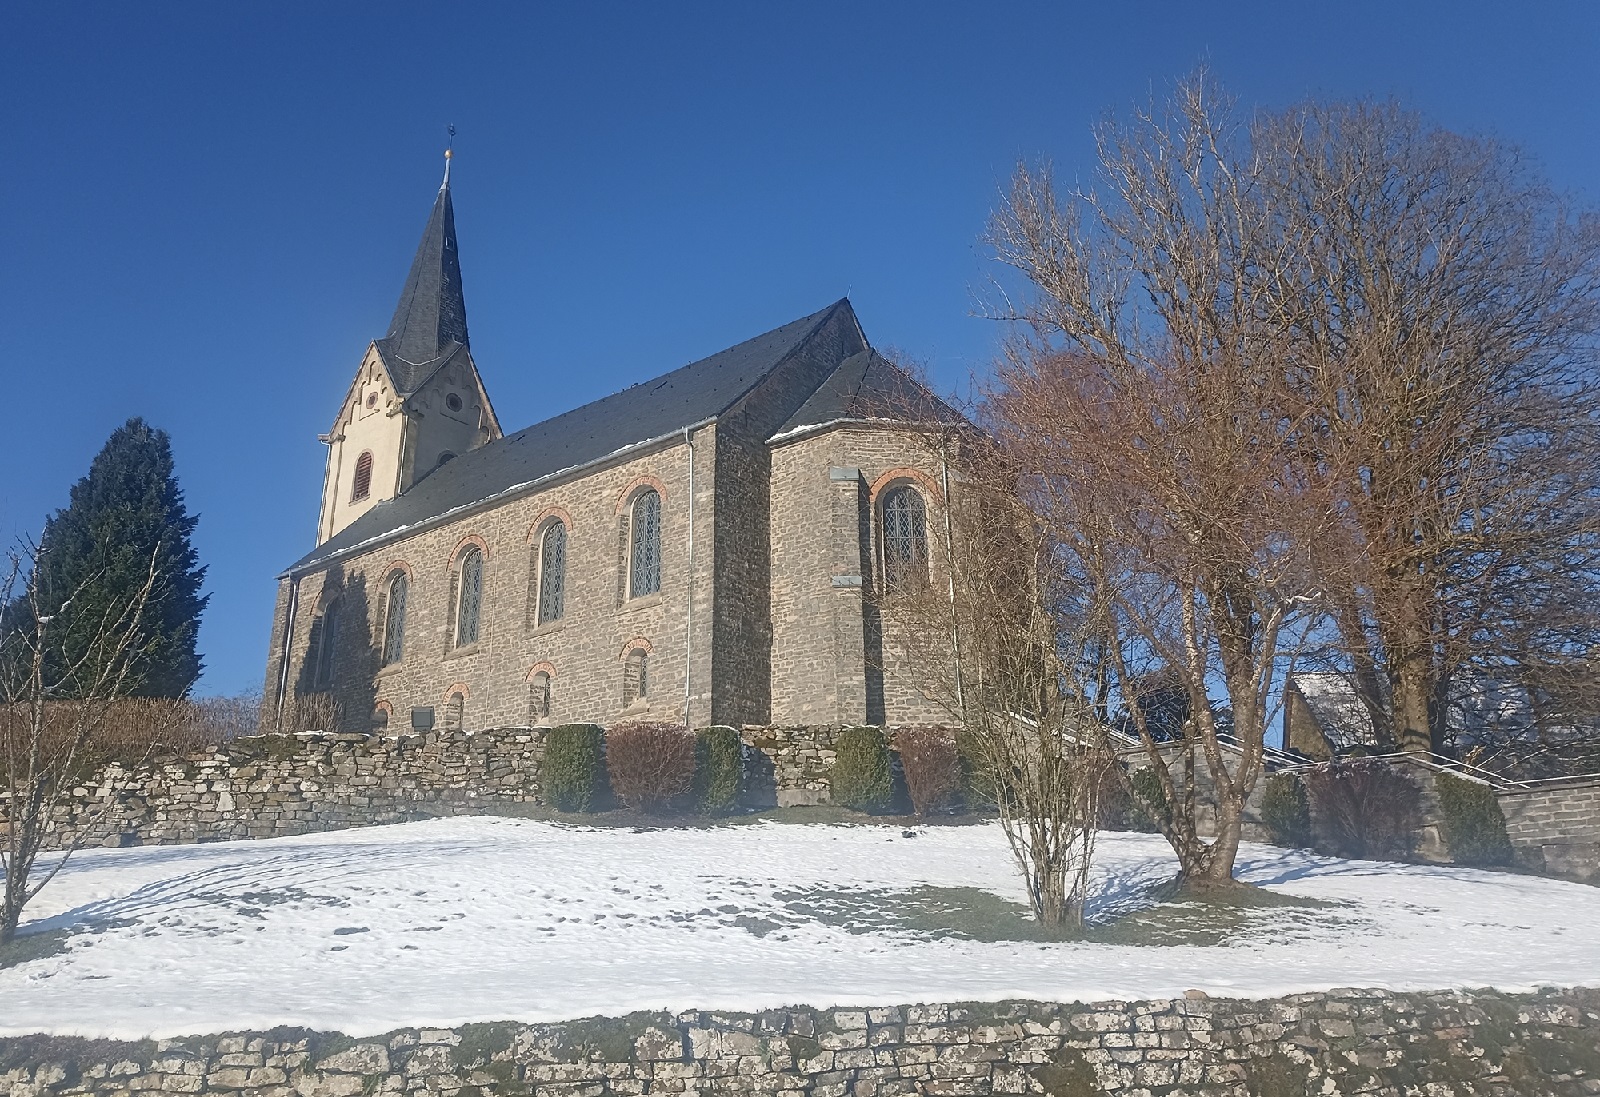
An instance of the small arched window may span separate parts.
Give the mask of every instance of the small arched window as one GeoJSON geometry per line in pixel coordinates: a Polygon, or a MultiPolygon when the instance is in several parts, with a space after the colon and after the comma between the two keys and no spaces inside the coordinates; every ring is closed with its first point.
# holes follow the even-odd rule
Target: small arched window
{"type": "Polygon", "coordinates": [[[648,653],[642,648],[635,648],[629,651],[624,661],[622,703],[625,708],[646,700],[648,695],[648,653]]]}
{"type": "Polygon", "coordinates": [[[661,497],[655,490],[649,489],[640,493],[633,501],[630,513],[630,539],[628,597],[633,598],[659,593],[661,584],[661,497]]]}
{"type": "Polygon", "coordinates": [[[907,484],[893,488],[885,493],[881,507],[882,520],[883,574],[885,589],[892,591],[905,589],[927,582],[929,557],[926,527],[926,508],[921,494],[907,484]]]}
{"type": "Polygon", "coordinates": [[[549,672],[541,671],[534,674],[530,680],[529,691],[529,714],[530,724],[537,725],[550,718],[552,699],[552,680],[549,672]]]}
{"type": "Polygon", "coordinates": [[[381,660],[384,666],[398,663],[403,659],[405,618],[408,595],[408,580],[404,571],[396,571],[391,575],[386,592],[386,602],[381,660]]]}
{"type": "Polygon", "coordinates": [[[457,571],[457,590],[454,641],[454,647],[460,647],[475,644],[479,637],[479,626],[483,589],[483,554],[477,546],[471,545],[461,555],[457,571]]]}
{"type": "Polygon", "coordinates": [[[440,454],[436,462],[435,468],[441,467],[455,458],[456,454],[449,451],[445,451],[440,454]]]}
{"type": "Polygon", "coordinates": [[[564,611],[565,558],[567,531],[564,523],[558,520],[549,524],[541,537],[537,570],[537,624],[542,625],[560,620],[564,611]]]}
{"type": "Polygon", "coordinates": [[[351,501],[355,502],[367,498],[370,493],[373,467],[373,456],[371,451],[363,451],[359,456],[356,463],[353,477],[351,501]]]}
{"type": "Polygon", "coordinates": [[[460,731],[464,728],[464,713],[465,695],[458,691],[452,693],[447,700],[445,708],[445,730],[460,731]]]}

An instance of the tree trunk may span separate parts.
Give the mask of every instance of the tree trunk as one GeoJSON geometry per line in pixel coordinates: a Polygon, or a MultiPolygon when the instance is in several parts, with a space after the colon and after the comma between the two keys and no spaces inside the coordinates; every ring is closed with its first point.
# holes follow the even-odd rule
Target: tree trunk
{"type": "Polygon", "coordinates": [[[1241,886],[1234,878],[1234,869],[1242,833],[1243,797],[1234,792],[1218,789],[1216,819],[1217,834],[1207,848],[1205,856],[1196,873],[1186,876],[1185,882],[1188,886],[1204,890],[1216,888],[1241,886]]]}

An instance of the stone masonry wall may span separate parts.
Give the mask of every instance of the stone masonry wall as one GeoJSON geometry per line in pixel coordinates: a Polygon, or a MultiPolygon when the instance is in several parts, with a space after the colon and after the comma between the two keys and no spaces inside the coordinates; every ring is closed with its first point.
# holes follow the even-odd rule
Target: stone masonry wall
{"type": "MultiPolygon", "coordinates": [[[[395,735],[320,732],[244,737],[200,753],[158,760],[133,770],[113,764],[56,809],[46,848],[59,848],[87,828],[89,846],[138,846],[275,837],[460,814],[482,814],[518,804],[543,804],[539,778],[547,729],[521,727],[472,733],[440,731],[395,735]]],[[[756,808],[827,803],[836,727],[746,728],[746,804],[756,808]]]]}
{"type": "Polygon", "coordinates": [[[1600,778],[1581,781],[1552,782],[1534,789],[1498,792],[1498,800],[1507,822],[1508,835],[1520,861],[1534,870],[1600,882],[1600,778]]]}
{"type": "Polygon", "coordinates": [[[1512,996],[1489,991],[1410,994],[1349,990],[1260,1001],[1211,999],[1197,991],[1175,1000],[1062,1005],[1024,1002],[841,1009],[792,1008],[757,1014],[662,1013],[554,1024],[483,1023],[455,1029],[404,1029],[369,1039],[291,1030],[130,1043],[36,1036],[0,1039],[0,1097],[173,1093],[276,1097],[425,1094],[551,1097],[640,1097],[644,1095],[770,1095],[774,1097],[859,1097],[1031,1095],[1054,1097],[1301,1097],[1306,1094],[1451,1097],[1481,1094],[1575,1097],[1600,1091],[1600,991],[1576,989],[1512,996]]]}

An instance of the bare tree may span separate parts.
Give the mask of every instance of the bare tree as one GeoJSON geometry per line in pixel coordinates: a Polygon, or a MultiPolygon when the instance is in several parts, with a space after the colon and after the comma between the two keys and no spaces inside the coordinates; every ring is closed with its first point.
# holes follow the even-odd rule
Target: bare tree
{"type": "Polygon", "coordinates": [[[0,761],[5,779],[4,898],[0,910],[0,947],[14,939],[24,906],[44,888],[93,830],[98,817],[74,829],[41,880],[32,876],[55,807],[97,764],[95,745],[115,701],[128,695],[136,685],[134,668],[147,640],[140,628],[140,618],[157,585],[159,556],[153,554],[143,583],[124,601],[88,611],[78,594],[97,577],[91,575],[65,597],[43,589],[38,550],[31,547],[9,553],[0,599],[7,619],[0,622],[0,761]],[[76,641],[69,655],[58,638],[70,633],[76,641]],[[53,614],[45,611],[45,605],[59,605],[53,614]]]}
{"type": "Polygon", "coordinates": [[[894,662],[916,676],[916,687],[951,715],[961,752],[973,767],[973,788],[994,803],[1038,922],[1047,927],[1082,926],[1105,754],[1097,748],[1091,692],[1071,678],[1086,662],[1077,652],[1091,640],[1087,616],[1062,611],[1071,594],[1061,588],[1052,550],[1035,515],[1019,493],[1015,469],[999,452],[967,430],[928,432],[930,454],[952,472],[947,524],[933,543],[935,581],[904,582],[872,593],[880,613],[901,626],[892,631],[904,649],[894,662]]]}
{"type": "Polygon", "coordinates": [[[1594,366],[1600,328],[1600,218],[1575,214],[1515,149],[1434,128],[1394,103],[1307,103],[1254,121],[1250,175],[1283,257],[1260,303],[1263,320],[1283,332],[1291,396],[1305,411],[1304,445],[1337,470],[1352,537],[1327,541],[1322,566],[1340,593],[1333,606],[1354,681],[1379,731],[1403,751],[1444,750],[1447,702],[1459,673],[1522,682],[1535,691],[1553,668],[1577,665],[1600,641],[1600,379],[1594,366]]]}
{"type": "Polygon", "coordinates": [[[989,399],[989,415],[1003,447],[1031,478],[1034,509],[1060,549],[1058,563],[1102,610],[1101,637],[1111,680],[1170,809],[1163,826],[1188,884],[1207,887],[1232,883],[1245,801],[1260,778],[1275,681],[1311,629],[1324,596],[1306,547],[1338,532],[1342,517],[1327,497],[1328,472],[1303,458],[1296,441],[1305,427],[1283,380],[1284,332],[1262,319],[1275,279],[1289,260],[1249,166],[1249,149],[1229,103],[1203,73],[1179,85],[1171,101],[1099,127],[1100,189],[1059,195],[1048,167],[1020,167],[990,235],[998,257],[1025,277],[1030,293],[1004,315],[1022,322],[989,399]],[[1157,740],[1139,700],[1144,682],[1181,682],[1190,712],[1177,747],[1157,740]],[[1216,834],[1202,838],[1196,808],[1196,755],[1202,760],[1215,803],[1216,834]]]}

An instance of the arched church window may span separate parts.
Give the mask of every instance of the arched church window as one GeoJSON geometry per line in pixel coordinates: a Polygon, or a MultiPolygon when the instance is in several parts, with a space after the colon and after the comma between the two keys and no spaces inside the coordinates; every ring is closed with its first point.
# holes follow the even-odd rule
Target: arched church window
{"type": "Polygon", "coordinates": [[[892,488],[884,494],[881,510],[882,517],[883,574],[885,589],[892,591],[904,589],[927,581],[929,556],[926,529],[926,508],[922,496],[908,484],[892,488]]]}
{"type": "Polygon", "coordinates": [[[398,663],[403,659],[405,618],[408,592],[408,579],[404,571],[395,571],[390,579],[387,587],[382,652],[382,665],[386,666],[398,663]]]}
{"type": "Polygon", "coordinates": [[[373,465],[373,456],[371,451],[363,451],[359,456],[356,463],[352,485],[352,492],[351,501],[355,502],[367,498],[370,493],[373,465]]]}
{"type": "Polygon", "coordinates": [[[552,699],[552,680],[549,672],[541,671],[531,677],[529,688],[529,714],[530,724],[536,725],[550,718],[552,699]]]}
{"type": "Polygon", "coordinates": [[[339,616],[339,603],[335,601],[329,604],[320,618],[313,618],[311,643],[312,677],[314,688],[321,689],[329,688],[333,684],[339,616]]]}
{"type": "Polygon", "coordinates": [[[632,503],[629,527],[631,539],[628,596],[634,598],[659,592],[661,583],[661,497],[654,489],[647,489],[639,494],[632,503]]]}
{"type": "Polygon", "coordinates": [[[454,633],[454,646],[460,647],[477,643],[479,636],[479,625],[483,586],[483,556],[481,550],[474,545],[467,548],[461,555],[457,573],[456,619],[454,633]]]}
{"type": "Polygon", "coordinates": [[[557,520],[548,525],[540,540],[539,558],[537,562],[538,584],[537,624],[544,625],[561,619],[564,612],[565,563],[567,532],[564,522],[557,520]]]}
{"type": "Polygon", "coordinates": [[[648,695],[648,653],[642,648],[635,648],[629,651],[624,661],[622,703],[625,708],[646,700],[648,695]]]}

